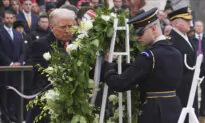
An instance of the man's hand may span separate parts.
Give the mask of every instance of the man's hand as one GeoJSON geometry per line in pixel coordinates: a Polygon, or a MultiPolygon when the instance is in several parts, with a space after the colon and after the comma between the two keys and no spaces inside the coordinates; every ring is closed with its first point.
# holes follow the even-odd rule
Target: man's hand
{"type": "MultiPolygon", "coordinates": [[[[108,51],[104,57],[104,60],[106,61],[110,60],[109,59],[110,52],[108,51]]],[[[117,59],[117,56],[113,55],[112,59],[113,61],[117,59]]]]}

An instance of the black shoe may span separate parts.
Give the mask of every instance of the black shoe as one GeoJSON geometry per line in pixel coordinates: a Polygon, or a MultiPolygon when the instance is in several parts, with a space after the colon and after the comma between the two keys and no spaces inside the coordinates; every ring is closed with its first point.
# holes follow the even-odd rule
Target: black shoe
{"type": "Polygon", "coordinates": [[[15,122],[17,122],[17,118],[14,116],[9,116],[10,121],[15,122]]]}
{"type": "Polygon", "coordinates": [[[1,121],[2,119],[3,123],[11,123],[11,121],[10,121],[8,116],[3,114],[1,116],[1,121]]]}

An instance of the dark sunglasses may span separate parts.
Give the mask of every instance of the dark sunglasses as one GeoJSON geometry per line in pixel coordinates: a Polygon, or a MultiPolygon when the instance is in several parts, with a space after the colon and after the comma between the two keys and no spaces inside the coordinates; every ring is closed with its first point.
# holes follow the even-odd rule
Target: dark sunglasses
{"type": "Polygon", "coordinates": [[[141,27],[135,30],[135,34],[138,36],[142,36],[144,33],[144,28],[141,27]]]}

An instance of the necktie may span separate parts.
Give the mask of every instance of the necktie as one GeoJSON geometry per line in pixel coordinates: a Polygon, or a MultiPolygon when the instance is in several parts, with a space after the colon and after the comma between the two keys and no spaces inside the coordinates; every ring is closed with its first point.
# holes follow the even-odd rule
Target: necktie
{"type": "Polygon", "coordinates": [[[11,38],[13,41],[13,34],[12,29],[9,29],[8,31],[11,38]]]}
{"type": "Polygon", "coordinates": [[[67,48],[68,42],[63,42],[64,49],[66,49],[67,48]]]}
{"type": "Polygon", "coordinates": [[[30,29],[31,23],[30,16],[31,15],[27,14],[27,22],[30,29]]]}
{"type": "Polygon", "coordinates": [[[202,53],[202,43],[201,36],[199,34],[198,43],[198,48],[197,53],[198,55],[202,53]]]}

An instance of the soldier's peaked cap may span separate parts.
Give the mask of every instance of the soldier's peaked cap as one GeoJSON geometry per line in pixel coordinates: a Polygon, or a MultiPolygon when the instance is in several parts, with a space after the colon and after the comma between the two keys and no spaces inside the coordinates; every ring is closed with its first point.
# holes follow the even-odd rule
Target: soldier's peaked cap
{"type": "Polygon", "coordinates": [[[133,24],[134,28],[136,29],[140,27],[144,27],[158,19],[157,14],[158,10],[155,6],[155,8],[153,8],[147,11],[148,12],[143,12],[137,15],[128,21],[128,24],[133,24]]]}
{"type": "Polygon", "coordinates": [[[192,20],[191,9],[188,7],[183,7],[183,8],[176,10],[171,13],[168,14],[168,17],[170,20],[171,21],[175,19],[180,18],[187,20],[192,20]]]}

